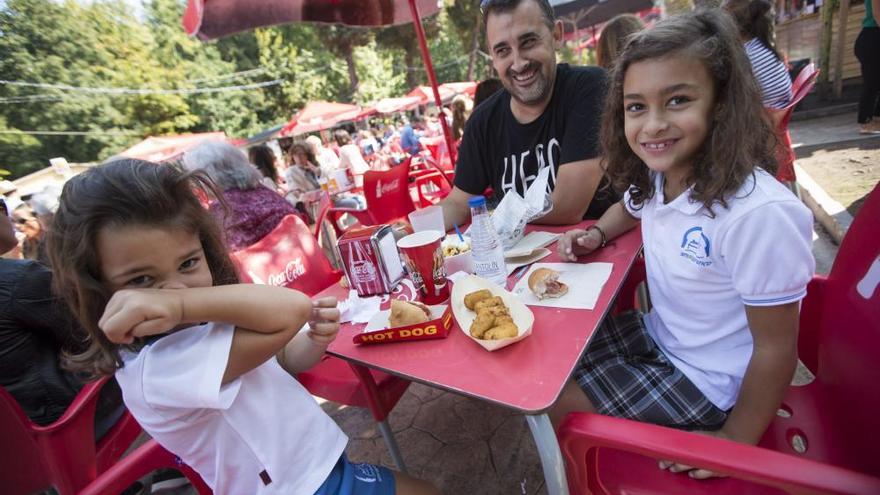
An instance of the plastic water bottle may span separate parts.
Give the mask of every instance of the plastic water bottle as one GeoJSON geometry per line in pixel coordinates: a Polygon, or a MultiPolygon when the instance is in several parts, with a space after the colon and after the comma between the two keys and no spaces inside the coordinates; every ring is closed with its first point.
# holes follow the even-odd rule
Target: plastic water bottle
{"type": "Polygon", "coordinates": [[[469,199],[472,223],[469,233],[471,238],[472,252],[475,274],[505,288],[507,276],[503,248],[499,237],[493,226],[484,197],[480,196],[469,199]]]}

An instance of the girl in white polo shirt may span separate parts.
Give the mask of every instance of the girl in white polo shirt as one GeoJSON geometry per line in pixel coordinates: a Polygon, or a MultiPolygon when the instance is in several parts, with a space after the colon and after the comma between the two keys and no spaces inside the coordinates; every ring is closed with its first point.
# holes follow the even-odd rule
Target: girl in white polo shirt
{"type": "MultiPolygon", "coordinates": [[[[648,285],[653,307],[645,316],[634,312],[607,319],[598,330],[550,418],[556,423],[572,410],[585,410],[686,429],[749,444],[756,444],[777,410],[795,370],[799,305],[815,267],[811,251],[812,216],[808,209],[774,177],[776,164],[769,139],[774,134],[762,108],[760,95],[731,19],[721,11],[704,10],[672,17],[632,37],[612,73],[601,131],[608,173],[616,187],[627,191],[622,202],[612,207],[591,228],[567,232],[559,243],[560,255],[569,262],[602,246],[640,223],[644,242],[648,285]]],[[[713,473],[663,461],[659,467],[703,479],[713,473]]]]}
{"type": "Polygon", "coordinates": [[[350,494],[437,493],[431,486],[382,467],[348,462],[344,453],[347,437],[292,375],[316,365],[339,330],[339,315],[334,298],[311,301],[303,293],[279,287],[240,284],[219,230],[210,213],[200,205],[199,197],[223,197],[205,175],[138,160],[124,160],[98,166],[70,180],[65,186],[49,242],[56,284],[88,333],[86,352],[68,358],[71,369],[94,376],[115,374],[123,393],[125,404],[147,433],[193,468],[217,494],[350,494]]]}

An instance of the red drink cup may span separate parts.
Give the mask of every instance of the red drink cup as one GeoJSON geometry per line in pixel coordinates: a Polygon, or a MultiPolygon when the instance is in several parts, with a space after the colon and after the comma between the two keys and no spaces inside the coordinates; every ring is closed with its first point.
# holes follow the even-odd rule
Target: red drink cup
{"type": "Polygon", "coordinates": [[[449,290],[441,245],[442,232],[427,230],[408,235],[397,242],[401,257],[414,285],[418,292],[422,301],[426,304],[435,304],[445,301],[449,298],[449,290]]]}

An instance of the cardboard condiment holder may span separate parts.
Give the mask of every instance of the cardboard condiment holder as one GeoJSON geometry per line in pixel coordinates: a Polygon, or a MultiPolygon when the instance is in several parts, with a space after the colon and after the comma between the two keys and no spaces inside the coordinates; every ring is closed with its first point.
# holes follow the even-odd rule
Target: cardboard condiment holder
{"type": "Polygon", "coordinates": [[[358,344],[372,344],[446,338],[453,323],[452,313],[448,304],[430,306],[433,318],[427,322],[405,326],[388,328],[390,309],[381,311],[372,317],[362,332],[353,337],[353,343],[358,344]]]}

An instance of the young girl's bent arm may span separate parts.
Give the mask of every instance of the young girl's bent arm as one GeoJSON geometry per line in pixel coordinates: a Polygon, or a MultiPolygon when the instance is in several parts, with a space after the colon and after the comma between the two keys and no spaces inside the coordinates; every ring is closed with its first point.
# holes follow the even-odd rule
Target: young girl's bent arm
{"type": "Polygon", "coordinates": [[[315,301],[309,323],[309,330],[305,332],[300,332],[282,348],[277,357],[279,363],[288,373],[295,374],[307,370],[319,362],[324,354],[328,345],[335,339],[340,327],[340,311],[336,308],[337,300],[331,297],[315,301]]]}
{"type": "Polygon", "coordinates": [[[312,307],[310,300],[302,293],[284,288],[261,285],[242,284],[199,288],[173,289],[140,289],[119,291],[114,294],[98,324],[112,342],[131,342],[133,338],[164,333],[182,324],[212,321],[231,323],[236,326],[227,366],[222,380],[224,384],[260,365],[279,351],[310,318],[312,307]]]}

